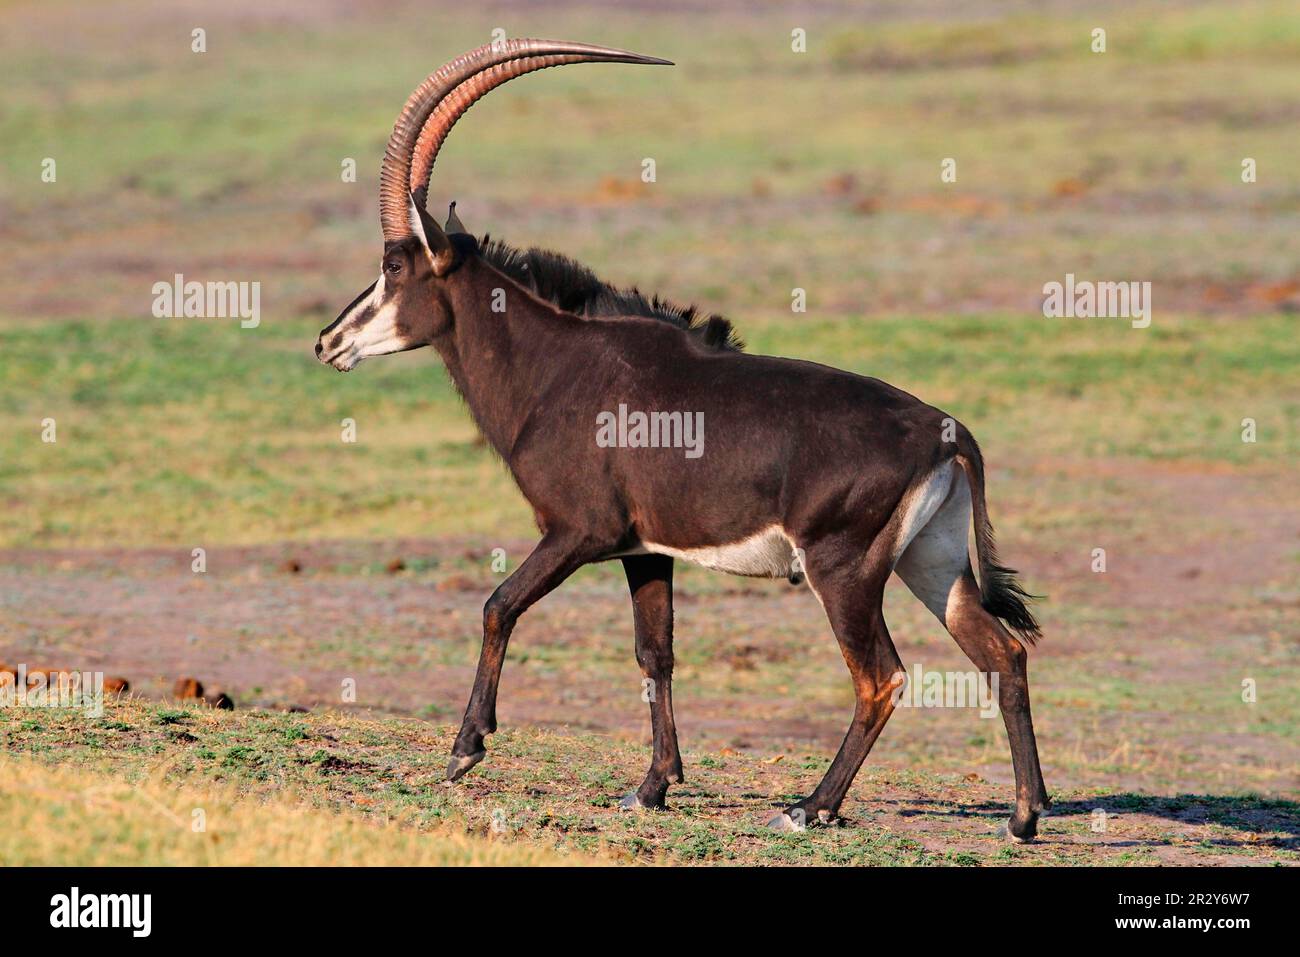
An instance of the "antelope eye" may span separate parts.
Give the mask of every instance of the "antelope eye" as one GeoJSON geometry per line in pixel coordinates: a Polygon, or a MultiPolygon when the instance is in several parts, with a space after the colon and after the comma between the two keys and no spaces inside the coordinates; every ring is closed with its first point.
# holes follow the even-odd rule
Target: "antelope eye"
{"type": "Polygon", "coordinates": [[[396,275],[401,272],[402,264],[398,261],[386,261],[383,268],[387,273],[396,275]]]}

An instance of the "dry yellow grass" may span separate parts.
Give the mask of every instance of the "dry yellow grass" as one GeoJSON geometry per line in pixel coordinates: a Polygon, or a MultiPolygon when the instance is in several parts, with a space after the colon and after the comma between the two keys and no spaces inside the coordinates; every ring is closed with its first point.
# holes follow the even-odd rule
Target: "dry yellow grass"
{"type": "Polygon", "coordinates": [[[601,864],[601,859],[517,843],[446,832],[422,832],[394,823],[381,826],[344,814],[321,810],[282,794],[267,800],[241,796],[233,789],[199,791],[167,785],[159,776],[131,784],[90,768],[52,768],[29,762],[0,759],[0,817],[7,825],[0,832],[0,865],[130,866],[142,864],[170,866],[220,865],[235,866],[555,866],[601,864]]]}

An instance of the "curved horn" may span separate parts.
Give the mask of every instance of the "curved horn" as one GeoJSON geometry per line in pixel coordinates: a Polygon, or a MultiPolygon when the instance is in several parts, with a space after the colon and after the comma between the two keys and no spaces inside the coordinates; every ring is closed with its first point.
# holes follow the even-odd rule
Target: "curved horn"
{"type": "Polygon", "coordinates": [[[423,204],[429,178],[437,152],[454,123],[474,102],[495,87],[519,75],[552,66],[585,62],[617,62],[671,65],[669,61],[617,49],[577,43],[531,39],[514,39],[478,48],[451,61],[429,76],[409,97],[396,122],[385,151],[380,182],[380,221],[386,241],[397,241],[412,235],[407,212],[409,193],[418,191],[418,200],[423,204]]]}

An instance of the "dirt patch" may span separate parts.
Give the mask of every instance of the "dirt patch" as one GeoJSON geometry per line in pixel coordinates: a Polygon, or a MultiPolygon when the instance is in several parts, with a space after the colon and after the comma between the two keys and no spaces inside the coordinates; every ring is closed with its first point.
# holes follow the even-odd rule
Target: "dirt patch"
{"type": "MultiPolygon", "coordinates": [[[[1131,528],[1106,522],[1107,572],[1093,573],[1087,534],[1007,536],[1003,550],[1052,599],[1042,607],[1047,636],[1030,657],[1036,717],[1049,785],[1286,793],[1297,785],[1300,755],[1288,693],[1297,674],[1295,553],[1300,527],[1286,476],[1153,462],[1037,462],[1016,476],[994,475],[994,487],[1030,489],[1041,475],[1114,482],[1125,508],[1154,520],[1131,528]],[[1258,684],[1258,705],[1241,705],[1242,679],[1258,684]]],[[[0,659],[10,662],[54,661],[124,676],[138,694],[165,699],[177,678],[194,675],[229,692],[240,708],[361,708],[451,722],[459,717],[477,660],[483,602],[502,577],[481,542],[449,539],[209,549],[206,574],[192,573],[189,551],[163,549],[0,553],[0,587],[7,613],[0,631],[0,659]]],[[[679,575],[675,695],[683,744],[767,755],[801,749],[829,755],[837,747],[853,705],[842,662],[814,597],[786,583],[732,579],[684,569],[679,575]]],[[[582,573],[525,615],[512,642],[498,709],[502,724],[598,731],[641,746],[649,740],[622,574],[611,565],[582,573]]],[[[1003,730],[965,711],[924,709],[894,716],[868,766],[973,771],[1001,785],[1011,779],[1003,730]]],[[[970,668],[945,633],[901,588],[891,588],[886,611],[904,661],[946,670],[970,668]]],[[[505,543],[517,562],[532,543],[505,543]]]]}

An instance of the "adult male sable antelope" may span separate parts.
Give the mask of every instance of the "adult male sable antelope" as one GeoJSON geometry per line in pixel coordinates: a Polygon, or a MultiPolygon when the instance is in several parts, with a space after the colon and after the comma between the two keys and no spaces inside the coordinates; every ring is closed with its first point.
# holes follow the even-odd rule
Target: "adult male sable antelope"
{"type": "Polygon", "coordinates": [[[633,604],[637,661],[652,684],[653,759],[647,776],[623,807],[662,807],[669,784],[683,780],[671,697],[673,560],[680,558],[739,575],[784,577],[802,573],[827,612],[857,692],[854,716],[838,754],[814,793],[772,819],[777,829],[831,820],[894,706],[904,671],[882,616],[882,595],[891,571],[935,614],[981,671],[995,675],[1016,774],[1016,805],[1007,830],[1015,841],[1033,838],[1039,813],[1048,806],[1031,720],[1024,645],[1002,623],[1032,643],[1040,633],[1012,571],[998,564],[987,514],[981,453],[969,431],[942,412],[883,382],[804,361],[743,354],[727,323],[602,283],[580,265],[551,253],[478,241],[464,232],[453,210],[444,229],[424,209],[436,153],[456,120],[483,94],[518,75],[547,67],[580,62],[669,63],[629,52],[583,44],[525,39],[479,48],[443,66],[414,90],[395,124],[382,164],[380,210],[384,244],[380,277],[321,332],[315,350],[320,360],[346,372],[364,358],[433,345],[482,433],[501,456],[534,511],[543,537],[533,552],[487,601],[477,675],[447,773],[453,782],[485,757],[484,737],[496,730],[495,701],[509,635],[521,614],[585,563],[617,558],[624,564],[633,604]],[[621,406],[646,413],[682,413],[703,424],[707,437],[697,458],[671,447],[612,447],[597,440],[600,423],[621,406]],[[978,584],[967,552],[972,513],[980,574],[978,584]]]}

